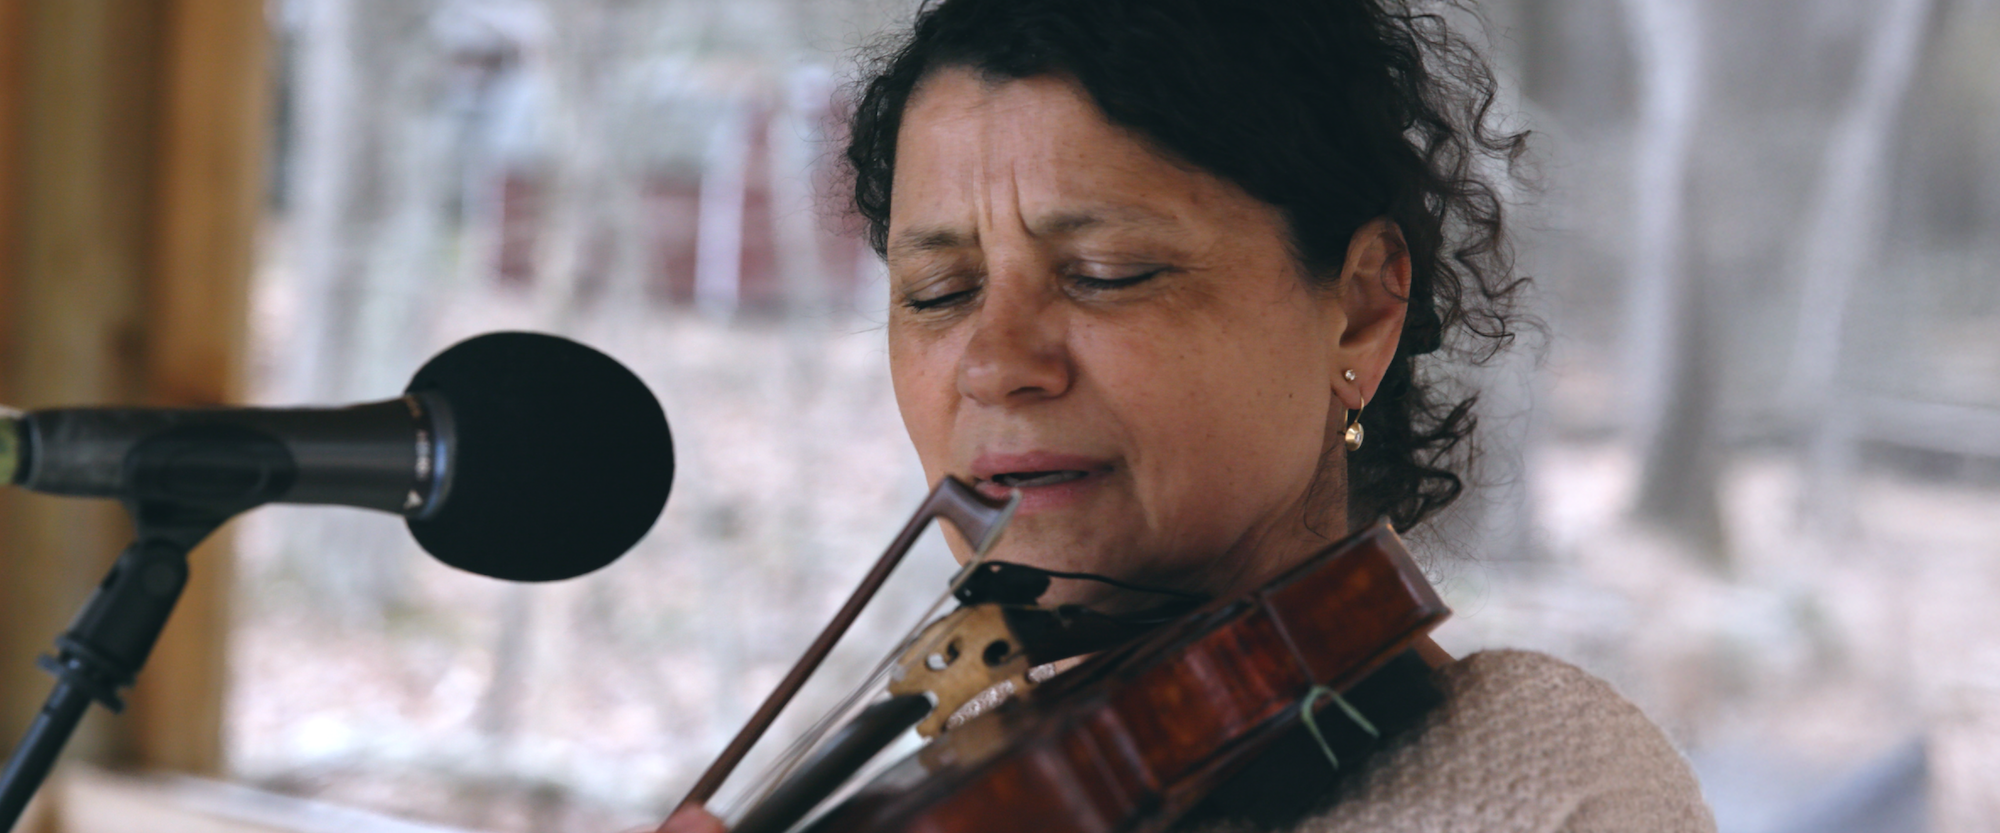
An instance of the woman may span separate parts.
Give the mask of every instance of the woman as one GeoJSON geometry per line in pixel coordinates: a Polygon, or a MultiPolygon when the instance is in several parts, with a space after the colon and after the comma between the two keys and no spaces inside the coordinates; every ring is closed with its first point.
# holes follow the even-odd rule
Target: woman
{"type": "MultiPolygon", "coordinates": [[[[1483,160],[1511,163],[1524,139],[1485,125],[1495,85],[1477,54],[1436,17],[1414,13],[1398,0],[946,0],[931,6],[862,90],[849,146],[855,205],[890,272],[889,352],[898,404],[929,479],[955,475],[996,496],[1018,488],[1024,500],[995,557],[1215,596],[1246,592],[1380,516],[1407,531],[1458,496],[1472,404],[1441,398],[1432,383],[1441,352],[1479,358],[1505,345],[1515,291],[1494,188],[1477,173],[1483,160]]],[[[1690,771],[1656,728],[1600,681],[1546,656],[1498,651],[1451,662],[1433,676],[1444,701],[1338,790],[1312,795],[1278,826],[1307,830],[1713,830],[1690,771]]],[[[1077,583],[1064,599],[1108,607],[1143,604],[1101,584],[1077,583]]],[[[714,819],[686,809],[662,830],[717,830],[714,819]]]]}

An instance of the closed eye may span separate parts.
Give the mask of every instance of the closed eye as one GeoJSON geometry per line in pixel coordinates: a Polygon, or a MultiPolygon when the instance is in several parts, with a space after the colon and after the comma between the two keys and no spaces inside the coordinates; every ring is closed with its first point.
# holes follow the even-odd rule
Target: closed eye
{"type": "Polygon", "coordinates": [[[923,311],[947,308],[967,301],[978,291],[977,287],[957,291],[929,297],[906,296],[903,302],[907,308],[917,311],[923,311]]]}
{"type": "MultiPolygon", "coordinates": [[[[951,291],[937,292],[939,282],[948,285],[953,281],[938,281],[927,287],[922,287],[904,294],[901,302],[908,309],[919,312],[941,310],[960,306],[976,298],[983,287],[983,281],[978,281],[969,286],[951,291]]],[[[1069,274],[1065,279],[1078,290],[1084,293],[1110,292],[1144,283],[1171,270],[1165,266],[1127,274],[1103,275],[1069,274]]]]}
{"type": "Polygon", "coordinates": [[[1111,277],[1084,275],[1071,275],[1069,280],[1078,287],[1086,290],[1097,291],[1113,290],[1143,283],[1168,271],[1166,268],[1155,268],[1147,271],[1121,276],[1111,277]]]}

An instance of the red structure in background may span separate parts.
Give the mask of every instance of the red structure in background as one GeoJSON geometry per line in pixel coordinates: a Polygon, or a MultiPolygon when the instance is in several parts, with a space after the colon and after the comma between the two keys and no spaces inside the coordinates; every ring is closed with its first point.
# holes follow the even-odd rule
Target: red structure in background
{"type": "Polygon", "coordinates": [[[493,261],[496,278],[504,287],[524,289],[532,284],[535,271],[535,245],[544,187],[533,175],[507,169],[502,175],[498,188],[497,205],[493,213],[496,224],[497,250],[493,261]]]}
{"type": "Polygon", "coordinates": [[[655,256],[656,274],[649,276],[647,284],[655,301],[688,307],[694,303],[700,214],[700,182],[698,173],[662,174],[649,176],[642,187],[642,203],[648,226],[655,235],[651,243],[655,256]]]}
{"type": "MultiPolygon", "coordinates": [[[[815,142],[818,151],[808,173],[813,205],[797,207],[775,205],[771,134],[778,117],[766,107],[756,107],[747,123],[743,181],[741,247],[737,263],[735,308],[739,313],[768,314],[803,311],[806,305],[822,303],[829,309],[854,309],[867,253],[864,243],[848,232],[837,202],[838,170],[830,161],[838,157],[830,142],[815,142]],[[818,270],[819,291],[806,298],[790,298],[793,282],[779,273],[779,211],[811,211],[818,270]]],[[[704,170],[683,168],[650,173],[639,186],[647,248],[645,285],[651,298],[664,305],[695,305],[704,170]]],[[[523,290],[535,282],[546,188],[543,178],[529,171],[504,168],[497,192],[494,274],[498,283],[523,290]]],[[[587,272],[598,272],[608,263],[608,240],[591,240],[586,259],[587,272]]],[[[808,118],[818,136],[836,135],[841,126],[833,114],[823,109],[808,118]]],[[[602,284],[603,275],[584,274],[579,284],[587,290],[602,284]]]]}

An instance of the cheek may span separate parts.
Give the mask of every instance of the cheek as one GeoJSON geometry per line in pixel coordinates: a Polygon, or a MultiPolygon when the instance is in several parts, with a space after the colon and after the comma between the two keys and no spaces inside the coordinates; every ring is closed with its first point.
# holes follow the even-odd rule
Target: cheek
{"type": "Polygon", "coordinates": [[[934,481],[944,474],[950,451],[950,432],[956,400],[955,381],[955,362],[938,339],[914,337],[892,324],[888,341],[889,361],[893,388],[899,411],[913,446],[918,454],[928,480],[934,481]]]}
{"type": "Polygon", "coordinates": [[[1226,528],[1244,522],[1244,516],[1287,505],[1310,485],[1321,455],[1330,398],[1320,347],[1309,322],[1281,318],[1218,322],[1215,328],[1179,326],[1174,337],[1135,333],[1105,338],[1092,349],[1099,355],[1106,395],[1134,442],[1130,461],[1140,493],[1168,525],[1207,520],[1226,528]]]}

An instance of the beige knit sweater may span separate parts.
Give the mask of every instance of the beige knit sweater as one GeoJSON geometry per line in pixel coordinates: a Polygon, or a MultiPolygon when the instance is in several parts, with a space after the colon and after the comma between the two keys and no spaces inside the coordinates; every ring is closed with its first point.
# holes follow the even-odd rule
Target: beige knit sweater
{"type": "Polygon", "coordinates": [[[1614,832],[1713,833],[1716,825],[1687,762],[1653,723],[1600,679],[1545,654],[1495,650],[1468,656],[1440,669],[1434,678],[1446,700],[1400,739],[1380,752],[1331,810],[1296,827],[1297,833],[1606,833],[1614,832]]]}

